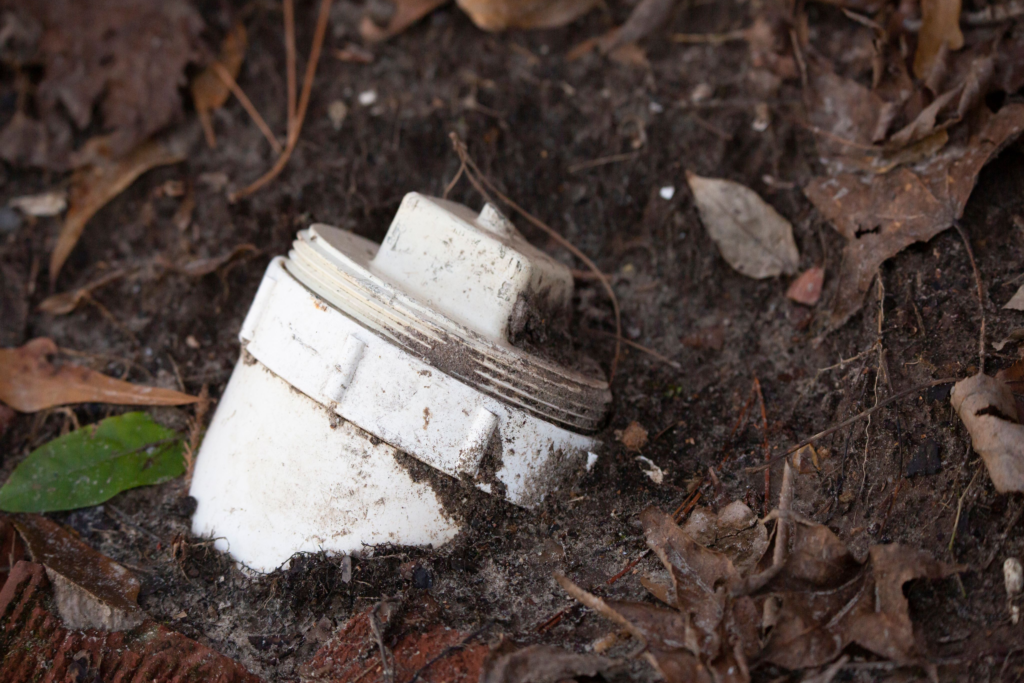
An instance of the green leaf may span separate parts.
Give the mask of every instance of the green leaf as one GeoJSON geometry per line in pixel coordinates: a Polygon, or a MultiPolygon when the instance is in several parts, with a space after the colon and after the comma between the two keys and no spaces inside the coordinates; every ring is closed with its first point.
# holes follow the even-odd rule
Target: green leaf
{"type": "Polygon", "coordinates": [[[100,504],[122,491],[139,486],[163,483],[184,473],[181,439],[176,433],[157,424],[144,412],[131,412],[90,425],[53,440],[32,452],[14,471],[8,481],[0,490],[0,510],[12,512],[45,512],[74,509],[100,504]]]}

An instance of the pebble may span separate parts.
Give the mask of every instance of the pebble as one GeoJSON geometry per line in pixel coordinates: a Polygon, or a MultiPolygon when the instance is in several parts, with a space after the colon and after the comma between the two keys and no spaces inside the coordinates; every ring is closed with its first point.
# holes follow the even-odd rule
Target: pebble
{"type": "Polygon", "coordinates": [[[662,199],[666,200],[670,200],[674,197],[675,191],[674,186],[665,186],[659,189],[659,195],[662,199]]]}
{"type": "Polygon", "coordinates": [[[367,90],[359,94],[358,99],[359,103],[363,106],[369,107],[376,103],[378,97],[375,90],[367,90]]]}

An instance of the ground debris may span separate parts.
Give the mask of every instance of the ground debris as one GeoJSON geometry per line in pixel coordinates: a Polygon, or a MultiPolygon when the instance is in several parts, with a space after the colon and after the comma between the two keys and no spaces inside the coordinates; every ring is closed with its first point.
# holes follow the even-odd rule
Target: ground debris
{"type": "Polygon", "coordinates": [[[0,349],[0,401],[21,412],[34,412],[51,407],[76,403],[97,402],[124,405],[179,405],[197,402],[197,398],[173,390],[134,384],[112,378],[84,367],[69,365],[54,367],[47,358],[58,353],[59,349],[50,338],[37,338],[16,349],[0,349]]]}
{"type": "Polygon", "coordinates": [[[951,402],[971,436],[973,449],[983,458],[997,492],[1024,491],[1024,429],[1018,403],[1011,388],[1011,382],[1020,383],[1023,365],[1018,365],[993,377],[981,373],[956,383],[950,395],[951,402]]]}
{"type": "Polygon", "coordinates": [[[698,509],[682,529],[671,516],[652,508],[640,515],[647,541],[671,577],[670,585],[642,578],[646,590],[671,609],[649,604],[604,600],[584,590],[562,575],[555,577],[570,595],[620,626],[646,646],[646,656],[668,682],[750,681],[750,667],[767,661],[794,670],[824,666],[837,659],[848,644],[855,643],[898,664],[929,667],[913,629],[902,584],[916,578],[942,579],[958,569],[934,560],[927,553],[896,544],[871,546],[866,562],[857,560],[829,528],[798,516],[784,503],[768,517],[777,519],[774,557],[764,555],[769,544],[764,526],[743,503],[735,502],[718,513],[698,509]]]}
{"type": "Polygon", "coordinates": [[[761,279],[795,272],[799,262],[799,253],[793,237],[792,225],[753,191],[735,182],[722,179],[704,178],[688,172],[687,178],[703,223],[726,261],[739,272],[749,277],[761,279]]]}

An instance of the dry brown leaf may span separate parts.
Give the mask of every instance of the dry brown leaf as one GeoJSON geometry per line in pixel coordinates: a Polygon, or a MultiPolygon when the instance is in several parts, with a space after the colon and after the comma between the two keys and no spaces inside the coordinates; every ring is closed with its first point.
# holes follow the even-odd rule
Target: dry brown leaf
{"type": "Polygon", "coordinates": [[[573,597],[623,627],[647,645],[647,657],[669,683],[689,683],[693,681],[726,681],[737,683],[749,681],[747,661],[757,653],[760,617],[752,599],[744,596],[733,598],[727,588],[739,578],[737,570],[725,554],[706,548],[677,526],[671,516],[652,508],[640,515],[648,545],[658,556],[672,577],[672,587],[661,587],[649,583],[659,598],[676,609],[667,609],[644,603],[605,601],[583,590],[563,576],[555,576],[560,584],[573,597]]]}
{"type": "Polygon", "coordinates": [[[930,72],[945,43],[949,50],[958,50],[963,47],[964,39],[960,26],[961,0],[921,0],[922,24],[918,36],[918,44],[914,61],[914,73],[919,78],[923,78],[930,72]]]}
{"type": "Polygon", "coordinates": [[[940,95],[909,124],[892,135],[887,144],[888,149],[900,149],[925,138],[935,133],[938,115],[951,101],[961,93],[963,87],[959,86],[940,95]]]}
{"type": "Polygon", "coordinates": [[[33,562],[43,565],[54,588],[57,607],[66,627],[72,629],[100,629],[118,631],[130,629],[141,624],[146,616],[136,603],[141,585],[138,579],[126,569],[73,536],[61,526],[39,515],[29,514],[13,517],[13,524],[24,541],[33,562]]]}
{"type": "Polygon", "coordinates": [[[119,161],[96,164],[77,170],[72,177],[69,208],[52,254],[50,264],[50,284],[55,283],[62,267],[81,236],[86,224],[99,210],[133,183],[140,175],[156,167],[183,161],[186,157],[184,140],[176,138],[166,142],[152,140],[145,142],[119,161]]]}
{"type": "Polygon", "coordinates": [[[849,643],[854,643],[902,665],[925,663],[915,638],[907,600],[903,594],[902,585],[913,578],[942,579],[958,570],[937,561],[925,552],[894,544],[871,546],[867,563],[862,566],[847,552],[844,544],[822,525],[796,523],[792,540],[793,554],[783,569],[765,588],[781,600],[781,607],[764,652],[765,660],[790,669],[798,669],[821,666],[833,661],[849,643]]]}
{"type": "Polygon", "coordinates": [[[820,299],[824,278],[824,270],[816,266],[805,271],[792,282],[786,293],[788,299],[809,306],[815,306],[820,299]]]}
{"type": "MultiPolygon", "coordinates": [[[[875,93],[857,82],[838,75],[828,66],[815,59],[808,64],[809,81],[806,98],[809,122],[821,132],[814,138],[819,153],[830,165],[841,164],[844,157],[852,156],[876,140],[886,103],[875,93]]],[[[836,170],[843,170],[840,165],[836,170]]]]}
{"type": "Polygon", "coordinates": [[[37,338],[18,348],[0,349],[0,401],[21,412],[33,412],[60,405],[91,402],[125,405],[179,405],[197,402],[197,398],[172,390],[135,384],[115,379],[83,367],[66,365],[56,368],[46,358],[60,350],[50,338],[37,338]]]}
{"type": "Polygon", "coordinates": [[[995,114],[979,113],[978,121],[969,129],[964,126],[956,127],[957,140],[949,144],[936,156],[911,168],[901,167],[887,174],[867,178],[848,173],[814,179],[804,189],[806,196],[846,239],[837,293],[832,306],[830,326],[836,329],[858,310],[879,266],[911,244],[929,240],[952,225],[961,215],[980,171],[989,160],[1024,131],[1024,104],[1007,104],[995,114]]]}
{"type": "MultiPolygon", "coordinates": [[[[225,104],[230,96],[230,89],[212,66],[203,70],[192,80],[191,89],[193,102],[210,148],[215,146],[215,137],[211,117],[211,113],[225,104]]],[[[233,79],[237,79],[248,47],[247,33],[243,23],[237,23],[223,40],[217,62],[223,66],[233,79]]]]}
{"type": "Polygon", "coordinates": [[[950,397],[951,402],[971,436],[973,449],[982,457],[997,491],[1008,492],[1024,491],[1024,425],[1020,424],[1017,404],[1010,386],[1000,379],[980,373],[955,384],[950,397]]]}
{"type": "MultiPolygon", "coordinates": [[[[727,555],[705,547],[701,541],[721,543],[721,529],[726,526],[745,527],[755,515],[737,501],[716,514],[698,508],[681,530],[669,515],[650,508],[641,515],[648,545],[656,553],[672,577],[671,586],[644,579],[640,581],[658,599],[675,610],[649,604],[604,600],[580,588],[562,575],[555,578],[570,595],[626,630],[646,646],[646,656],[669,683],[749,682],[748,662],[755,658],[795,670],[825,665],[839,657],[851,642],[902,665],[913,664],[929,667],[915,635],[902,585],[915,578],[941,579],[960,569],[934,560],[925,552],[896,545],[873,546],[865,563],[858,561],[839,538],[825,526],[806,520],[790,510],[792,491],[791,471],[787,466],[779,508],[770,516],[780,519],[771,569],[757,574],[748,562],[749,573],[744,578],[727,555]],[[750,590],[766,595],[757,602],[745,594],[750,590]],[[767,641],[761,639],[761,628],[768,629],[767,641]]],[[[758,534],[762,552],[768,541],[758,534]]]]}
{"type": "Polygon", "coordinates": [[[585,14],[598,5],[599,0],[456,0],[459,6],[479,28],[489,31],[500,31],[511,28],[528,29],[555,28],[569,23],[585,14]]]}
{"type": "Polygon", "coordinates": [[[799,253],[793,237],[791,224],[749,188],[729,180],[706,178],[687,172],[687,179],[702,221],[710,236],[718,247],[724,259],[737,271],[749,277],[761,279],[795,272],[799,262],[799,253]]]}
{"type": "Polygon", "coordinates": [[[436,9],[449,2],[451,0],[395,0],[394,12],[388,20],[386,26],[378,26],[369,15],[362,18],[359,29],[361,37],[368,42],[380,42],[403,32],[412,25],[436,9]]]}
{"type": "Polygon", "coordinates": [[[73,129],[83,131],[93,125],[110,132],[109,143],[113,158],[126,154],[182,116],[180,89],[184,84],[186,66],[197,59],[204,22],[191,3],[184,0],[168,0],[154,3],[147,0],[54,0],[47,2],[16,3],[18,10],[28,12],[43,29],[32,60],[42,66],[43,78],[35,92],[33,104],[41,119],[33,119],[20,112],[0,135],[0,156],[13,163],[68,171],[75,163],[72,153],[73,129]],[[94,120],[97,111],[101,120],[94,120]]]}
{"type": "Polygon", "coordinates": [[[997,380],[1004,383],[1010,390],[1016,400],[1017,412],[1017,422],[1024,425],[1024,358],[1022,358],[1008,368],[998,371],[995,376],[997,380]]]}
{"type": "Polygon", "coordinates": [[[1005,309],[1020,311],[1024,311],[1024,286],[1023,284],[1003,307],[1005,309]]]}

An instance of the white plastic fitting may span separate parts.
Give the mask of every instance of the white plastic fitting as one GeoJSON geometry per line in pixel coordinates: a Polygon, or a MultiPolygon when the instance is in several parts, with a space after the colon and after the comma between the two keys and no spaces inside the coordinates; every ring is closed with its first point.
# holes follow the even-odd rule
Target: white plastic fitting
{"type": "Polygon", "coordinates": [[[436,545],[452,539],[461,525],[431,478],[418,475],[408,456],[443,476],[460,478],[520,506],[532,507],[581,468],[592,466],[597,443],[591,436],[605,415],[611,397],[606,381],[589,366],[569,368],[552,359],[553,353],[529,352],[509,342],[532,320],[559,320],[568,315],[574,285],[569,269],[529,244],[491,204],[477,214],[458,204],[413,193],[405,197],[381,245],[321,223],[299,233],[287,258],[272,260],[239,334],[243,350],[199,451],[190,492],[199,502],[193,518],[193,533],[214,538],[216,546],[250,568],[265,572],[282,565],[297,552],[355,553],[375,544],[436,545]]]}

